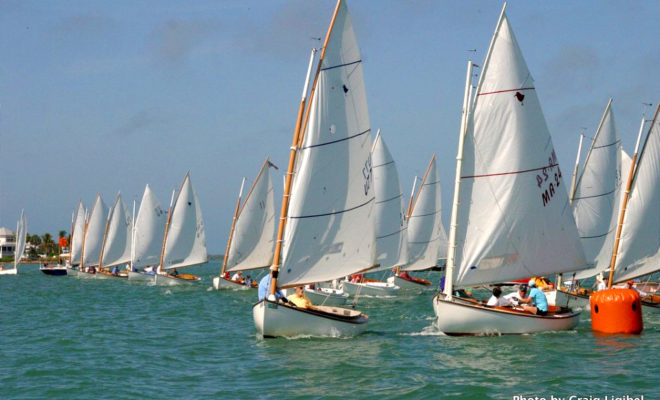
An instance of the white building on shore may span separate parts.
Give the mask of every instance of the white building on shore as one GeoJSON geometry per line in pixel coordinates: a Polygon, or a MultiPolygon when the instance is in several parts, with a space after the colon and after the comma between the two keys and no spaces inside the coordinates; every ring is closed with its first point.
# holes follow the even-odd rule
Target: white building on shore
{"type": "Polygon", "coordinates": [[[15,252],[16,244],[16,236],[14,232],[9,229],[5,227],[0,227],[0,258],[9,257],[14,256],[15,252]]]}

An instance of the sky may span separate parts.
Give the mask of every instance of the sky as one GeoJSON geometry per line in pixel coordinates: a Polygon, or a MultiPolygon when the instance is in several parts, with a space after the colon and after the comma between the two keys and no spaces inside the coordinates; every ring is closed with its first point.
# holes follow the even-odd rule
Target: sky
{"type": "MultiPolygon", "coordinates": [[[[209,254],[223,254],[242,177],[253,179],[267,156],[281,168],[274,175],[277,193],[287,161],[311,47],[321,47],[336,1],[330,0],[87,1],[2,0],[0,10],[0,225],[14,230],[21,208],[26,212],[29,234],[71,230],[71,215],[79,200],[90,208],[98,192],[110,206],[119,190],[130,209],[148,183],[165,208],[188,170],[201,203],[209,254]]],[[[347,0],[362,56],[372,131],[380,130],[397,164],[404,193],[409,194],[415,174],[421,177],[435,152],[442,184],[443,220],[448,226],[467,59],[482,64],[503,3],[490,0],[437,1],[347,0]]],[[[531,72],[561,166],[568,172],[573,169],[580,132],[592,138],[609,98],[613,97],[613,114],[625,150],[632,152],[642,116],[650,118],[660,98],[660,2],[655,0],[609,1],[508,1],[507,14],[531,72]]],[[[587,139],[583,149],[584,157],[590,144],[587,139]]]]}

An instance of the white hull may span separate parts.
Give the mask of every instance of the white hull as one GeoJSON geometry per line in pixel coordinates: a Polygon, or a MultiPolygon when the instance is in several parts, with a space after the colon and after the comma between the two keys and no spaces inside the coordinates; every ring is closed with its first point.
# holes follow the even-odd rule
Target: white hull
{"type": "Polygon", "coordinates": [[[142,272],[137,272],[129,271],[128,274],[128,279],[132,281],[138,281],[153,282],[154,280],[155,274],[149,274],[142,272]]]}
{"type": "Polygon", "coordinates": [[[238,282],[226,279],[222,277],[217,276],[213,278],[213,288],[216,290],[247,290],[251,289],[251,287],[238,282]]]}
{"type": "Polygon", "coordinates": [[[76,277],[80,279],[90,280],[91,279],[97,279],[97,274],[95,273],[90,273],[78,270],[77,271],[76,277]]]}
{"type": "Polygon", "coordinates": [[[314,305],[334,306],[338,306],[345,305],[349,299],[349,295],[341,290],[334,289],[328,288],[320,288],[315,290],[313,289],[305,289],[305,294],[310,300],[314,305]]]}
{"type": "Polygon", "coordinates": [[[17,268],[12,268],[10,269],[1,269],[0,271],[0,275],[16,275],[17,273],[17,268]]]}
{"type": "Polygon", "coordinates": [[[556,331],[572,329],[579,323],[579,312],[569,312],[559,315],[541,316],[494,308],[455,298],[448,301],[444,299],[444,294],[435,295],[432,301],[434,310],[437,317],[437,323],[439,330],[448,335],[490,335],[513,334],[525,334],[549,331],[556,331]]]}
{"type": "MultiPolygon", "coordinates": [[[[554,290],[555,298],[553,303],[550,303],[550,299],[548,296],[548,304],[553,305],[575,309],[579,309],[583,311],[590,311],[590,295],[581,295],[559,290],[554,290]]],[[[550,292],[545,292],[546,296],[550,292]]]]}
{"type": "Polygon", "coordinates": [[[334,310],[334,313],[323,313],[307,310],[298,309],[294,307],[274,303],[263,299],[253,306],[253,315],[255,326],[259,335],[266,338],[271,337],[341,337],[358,335],[366,329],[368,317],[359,312],[342,308],[328,307],[321,307],[322,309],[330,311],[334,310]],[[348,315],[343,317],[340,315],[348,315]]]}
{"type": "Polygon", "coordinates": [[[155,283],[160,286],[169,286],[186,285],[200,283],[202,279],[198,277],[195,279],[186,279],[173,277],[168,275],[156,274],[154,280],[155,283]]]}
{"type": "Polygon", "coordinates": [[[341,284],[341,288],[350,295],[355,296],[356,294],[360,296],[387,297],[396,296],[400,289],[399,287],[385,282],[372,282],[354,283],[343,281],[341,284]]]}
{"type": "Polygon", "coordinates": [[[401,290],[418,290],[416,291],[425,290],[429,290],[433,289],[431,284],[420,283],[404,279],[397,276],[392,276],[387,279],[387,283],[397,286],[401,288],[401,290]]]}
{"type": "Polygon", "coordinates": [[[67,276],[74,277],[78,278],[78,270],[73,268],[67,268],[67,276]]]}

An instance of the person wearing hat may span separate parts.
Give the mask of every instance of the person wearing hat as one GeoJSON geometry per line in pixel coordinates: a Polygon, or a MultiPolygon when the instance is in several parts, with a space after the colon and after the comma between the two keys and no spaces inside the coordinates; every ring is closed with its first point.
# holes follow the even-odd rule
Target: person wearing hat
{"type": "Polygon", "coordinates": [[[607,289],[607,277],[602,277],[600,274],[596,276],[597,286],[596,292],[597,291],[599,291],[607,289]]]}
{"type": "Polygon", "coordinates": [[[537,315],[547,315],[548,309],[548,303],[545,295],[540,289],[536,287],[536,281],[532,278],[527,285],[531,288],[529,292],[529,297],[525,298],[521,298],[518,302],[522,304],[523,309],[537,315]],[[528,304],[533,304],[535,305],[525,305],[528,304]]]}
{"type": "Polygon", "coordinates": [[[312,309],[313,305],[311,301],[304,293],[304,286],[297,286],[295,289],[295,294],[288,296],[288,300],[293,303],[296,307],[301,308],[312,309]]]}
{"type": "Polygon", "coordinates": [[[640,297],[644,297],[648,295],[649,294],[633,286],[635,282],[632,280],[627,280],[625,288],[628,289],[632,289],[636,291],[637,291],[640,296],[640,297]]]}

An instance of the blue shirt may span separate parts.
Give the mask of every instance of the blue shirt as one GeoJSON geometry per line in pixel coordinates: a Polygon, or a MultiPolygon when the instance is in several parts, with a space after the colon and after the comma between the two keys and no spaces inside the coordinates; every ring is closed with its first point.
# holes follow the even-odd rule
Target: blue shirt
{"type": "Polygon", "coordinates": [[[546,297],[544,293],[539,289],[535,287],[530,290],[529,296],[533,301],[537,308],[542,311],[547,312],[548,310],[548,305],[546,297]]]}
{"type": "MultiPolygon", "coordinates": [[[[270,293],[270,288],[271,278],[270,274],[266,274],[259,282],[258,291],[258,300],[262,300],[267,297],[270,293]]],[[[276,292],[276,298],[279,299],[283,296],[279,289],[276,292]]]]}

